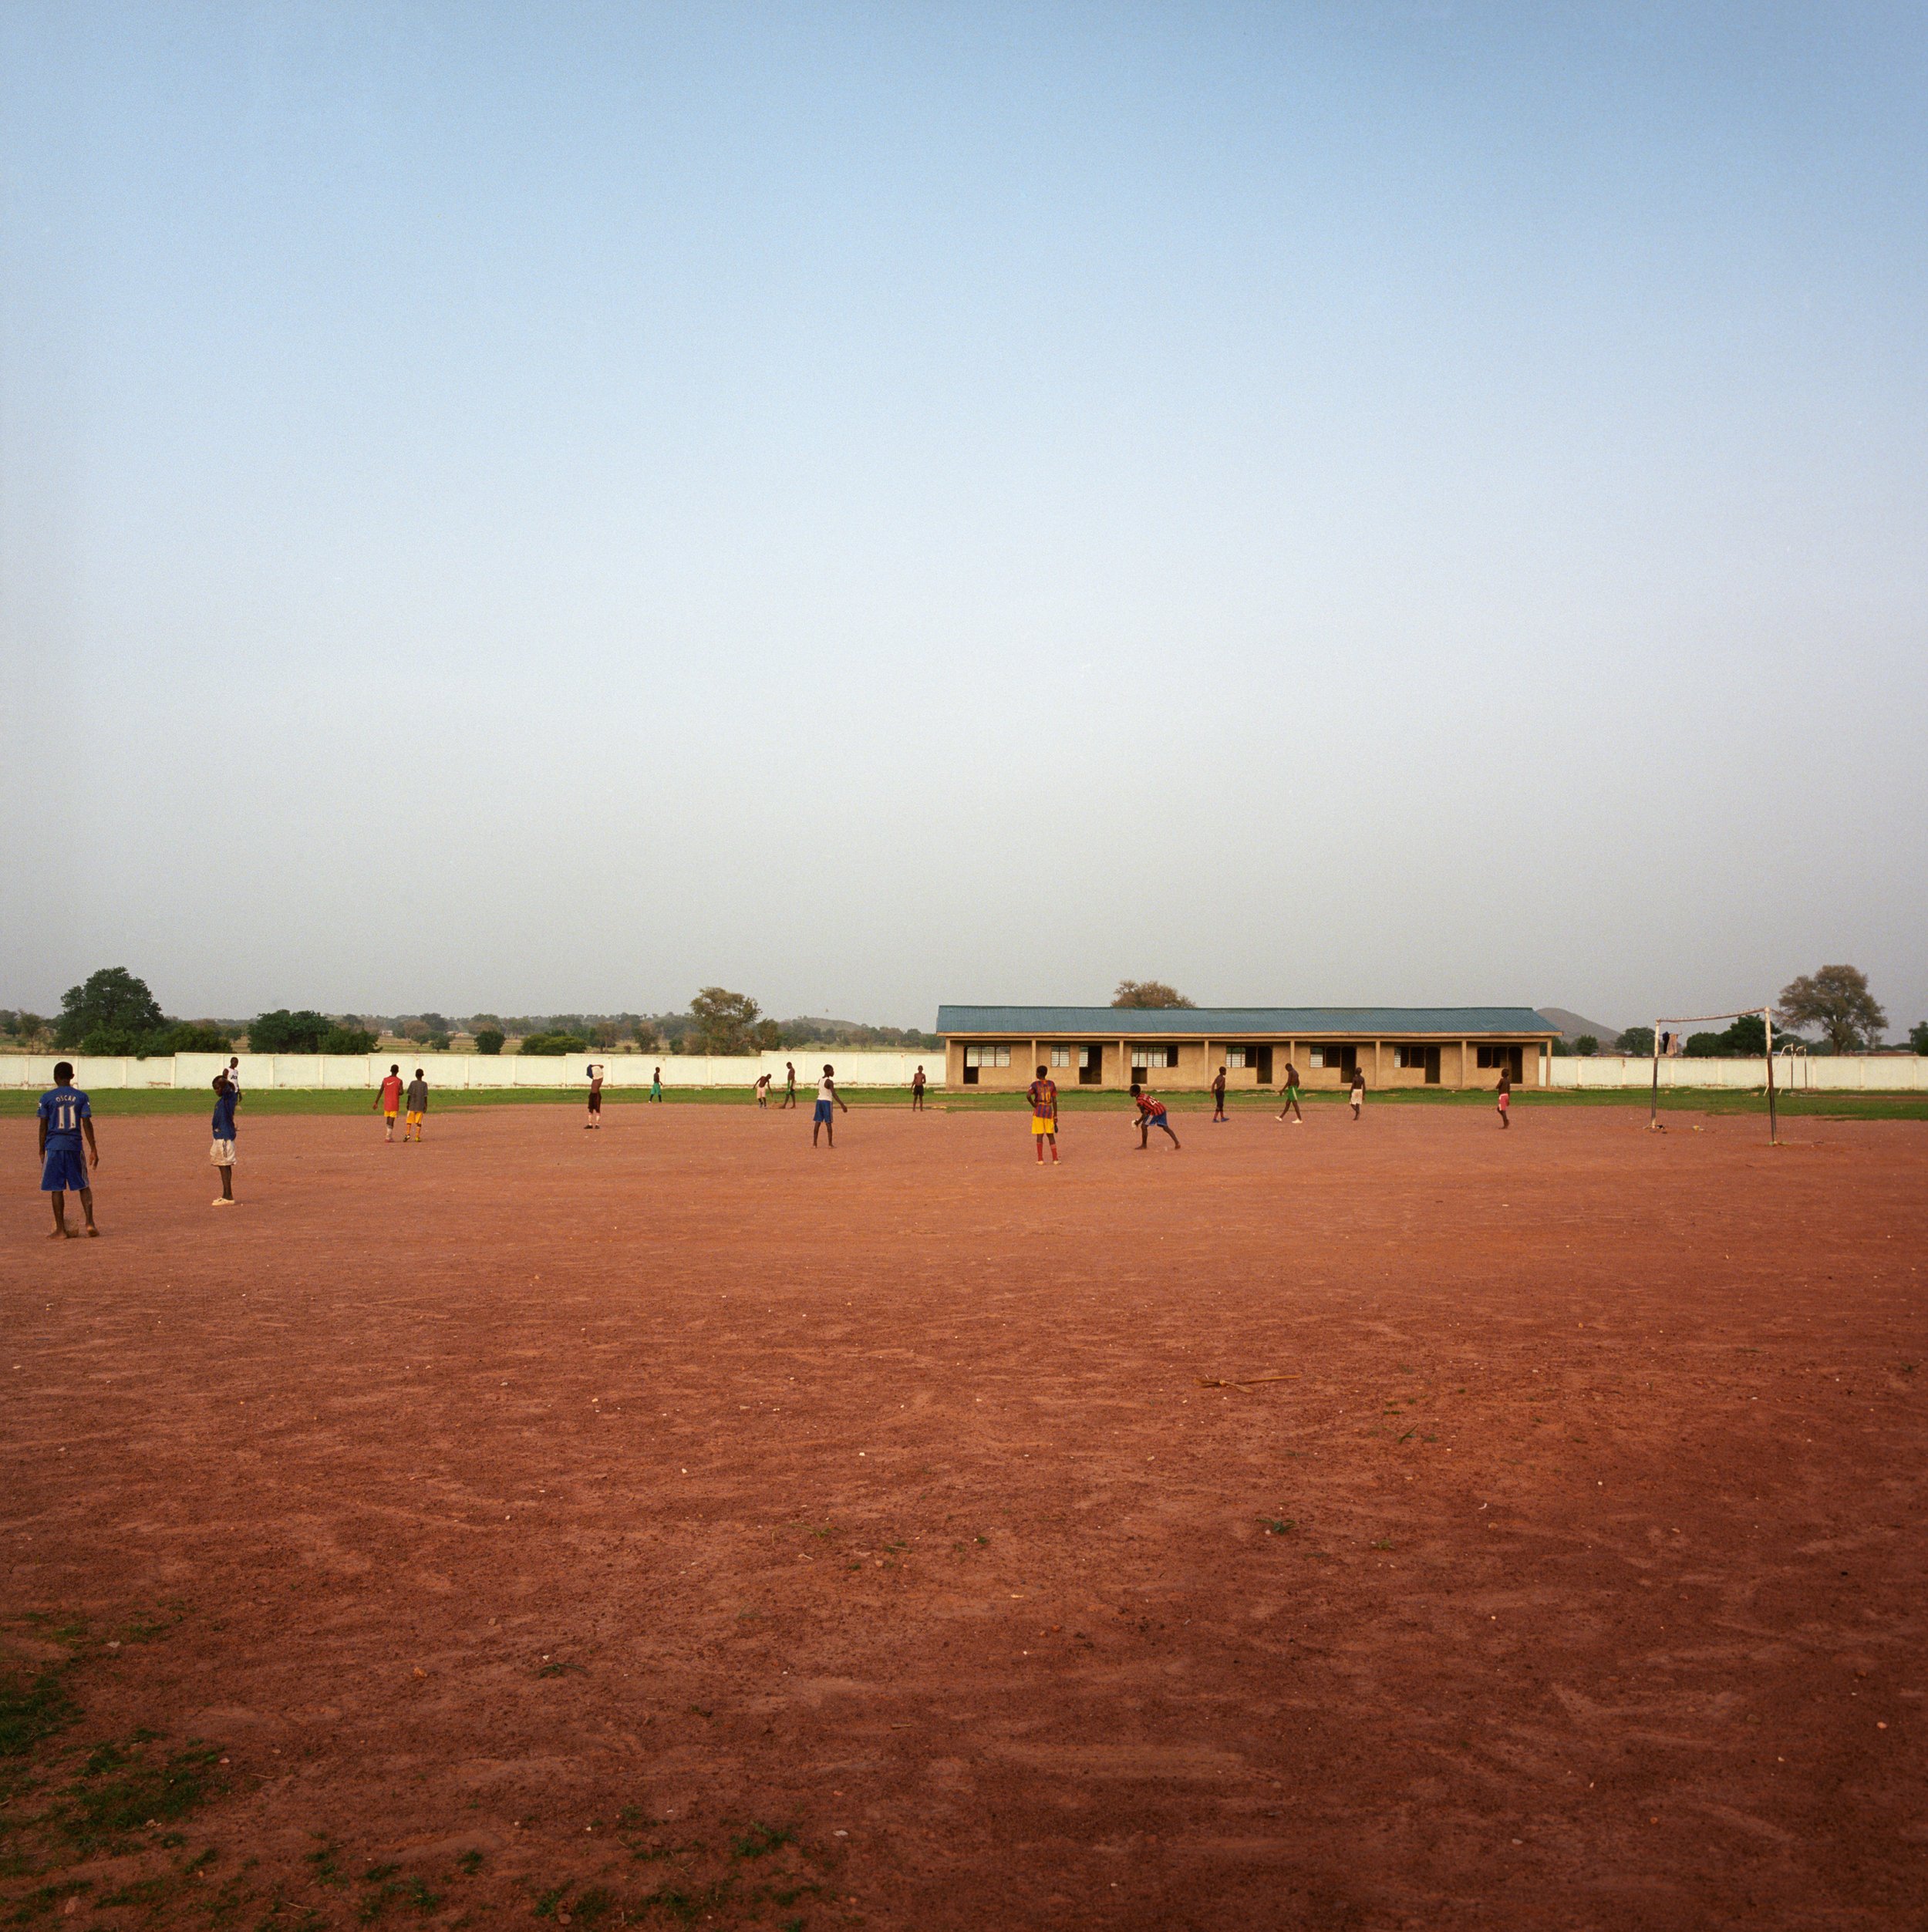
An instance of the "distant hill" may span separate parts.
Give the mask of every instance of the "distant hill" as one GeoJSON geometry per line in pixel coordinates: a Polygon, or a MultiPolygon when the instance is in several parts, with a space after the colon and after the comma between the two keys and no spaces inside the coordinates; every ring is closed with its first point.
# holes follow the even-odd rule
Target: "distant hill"
{"type": "Polygon", "coordinates": [[[1623,1029],[1618,1027],[1593,1020],[1562,1007],[1542,1003],[1535,1009],[1560,1028],[1563,1037],[1569,1044],[1583,1034],[1593,1035],[1605,1047],[1609,1047],[1623,1029]]]}

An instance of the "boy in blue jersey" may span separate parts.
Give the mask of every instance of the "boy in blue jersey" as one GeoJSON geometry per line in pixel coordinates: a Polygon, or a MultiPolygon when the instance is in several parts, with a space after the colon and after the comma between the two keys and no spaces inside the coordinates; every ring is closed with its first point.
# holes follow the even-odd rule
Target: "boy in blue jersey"
{"type": "Polygon", "coordinates": [[[217,1076],[212,1085],[216,1096],[212,1118],[212,1138],[210,1159],[219,1171],[222,1193],[212,1204],[214,1207],[235,1205],[232,1191],[232,1174],[235,1154],[236,1124],[235,1112],[239,1091],[224,1074],[217,1076]]]}
{"type": "Polygon", "coordinates": [[[99,1161],[88,1095],[72,1087],[72,1064],[62,1060],[53,1069],[56,1085],[41,1097],[38,1111],[39,1148],[43,1162],[42,1191],[51,1195],[55,1227],[50,1239],[77,1239],[78,1232],[66,1226],[64,1196],[69,1187],[78,1190],[88,1237],[97,1237],[99,1231],[94,1220],[92,1190],[87,1178],[89,1165],[97,1168],[99,1161]]]}

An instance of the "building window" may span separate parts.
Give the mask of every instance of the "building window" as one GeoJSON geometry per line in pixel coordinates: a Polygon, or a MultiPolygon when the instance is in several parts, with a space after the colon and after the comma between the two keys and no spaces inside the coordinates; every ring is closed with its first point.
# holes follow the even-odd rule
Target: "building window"
{"type": "Polygon", "coordinates": [[[1050,1065],[1054,1067],[1068,1067],[1071,1064],[1071,1050],[1067,1047],[1053,1046],[1050,1048],[1048,1057],[1050,1065]]]}
{"type": "Polygon", "coordinates": [[[1476,1050],[1476,1064],[1479,1068],[1495,1071],[1504,1069],[1515,1080],[1523,1077],[1523,1047],[1515,1045],[1488,1044],[1478,1046],[1476,1050]]]}
{"type": "Polygon", "coordinates": [[[1131,1049],[1131,1063],[1134,1071],[1150,1067],[1174,1068],[1178,1065],[1178,1050],[1176,1046],[1135,1044],[1131,1049]]]}
{"type": "Polygon", "coordinates": [[[1008,1045],[966,1046],[964,1064],[968,1069],[984,1067],[1009,1067],[1011,1064],[1011,1047],[1008,1045]]]}
{"type": "Polygon", "coordinates": [[[1427,1084],[1441,1084],[1441,1050],[1438,1044],[1406,1043],[1396,1046],[1395,1062],[1399,1067],[1423,1071],[1427,1084]]]}
{"type": "Polygon", "coordinates": [[[1252,1050],[1240,1046],[1232,1046],[1227,1049],[1226,1066],[1229,1068],[1244,1068],[1251,1064],[1248,1057],[1252,1050]]]}
{"type": "Polygon", "coordinates": [[[1309,1048],[1309,1061],[1311,1067],[1342,1071],[1349,1073],[1356,1067],[1357,1051],[1356,1044],[1313,1044],[1309,1048]]]}

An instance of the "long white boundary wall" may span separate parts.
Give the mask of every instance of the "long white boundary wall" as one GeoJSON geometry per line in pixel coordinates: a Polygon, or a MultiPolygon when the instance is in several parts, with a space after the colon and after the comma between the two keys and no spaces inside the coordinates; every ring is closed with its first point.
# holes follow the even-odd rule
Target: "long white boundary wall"
{"type": "MultiPolygon", "coordinates": [[[[1928,1091],[1928,1057],[1909,1054],[1822,1057],[1776,1055],[1774,1070],[1777,1088],[1793,1092],[1886,1091],[1928,1091]]],[[[1554,1088],[1581,1089],[1650,1088],[1654,1078],[1651,1057],[1602,1055],[1550,1059],[1549,1084],[1554,1088]]],[[[1665,1057],[1660,1061],[1659,1084],[1663,1090],[1704,1088],[1765,1089],[1766,1074],[1765,1058],[1693,1058],[1684,1057],[1665,1057]]]]}
{"type": "MultiPolygon", "coordinates": [[[[769,1071],[780,1093],[787,1059],[796,1066],[799,1093],[813,1094],[824,1064],[834,1064],[840,1086],[907,1087],[920,1064],[932,1088],[943,1086],[944,1052],[851,1051],[815,1049],[740,1057],[578,1054],[564,1057],[388,1051],[368,1055],[241,1054],[242,1088],[366,1089],[377,1086],[392,1064],[399,1064],[405,1078],[420,1066],[432,1089],[492,1090],[587,1087],[592,1060],[605,1067],[607,1087],[647,1088],[657,1068],[669,1087],[750,1087],[760,1072],[769,1071]]],[[[208,1087],[228,1057],[208,1053],[152,1058],[0,1054],[0,1087],[44,1088],[52,1084],[52,1069],[58,1059],[71,1059],[81,1089],[208,1087]]]]}

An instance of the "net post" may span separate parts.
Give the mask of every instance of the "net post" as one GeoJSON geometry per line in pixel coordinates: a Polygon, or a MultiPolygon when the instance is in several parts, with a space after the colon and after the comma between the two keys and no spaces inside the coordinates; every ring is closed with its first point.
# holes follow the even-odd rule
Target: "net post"
{"type": "Polygon", "coordinates": [[[1778,1145],[1778,1128],[1774,1067],[1771,1008],[1763,1008],[1766,1053],[1766,1094],[1770,1128],[1770,1145],[1778,1145]]]}
{"type": "Polygon", "coordinates": [[[1653,1023],[1652,1044],[1652,1083],[1650,1095],[1650,1131],[1654,1131],[1657,1127],[1658,1069],[1660,1063],[1660,1023],[1657,1018],[1653,1023]]]}

